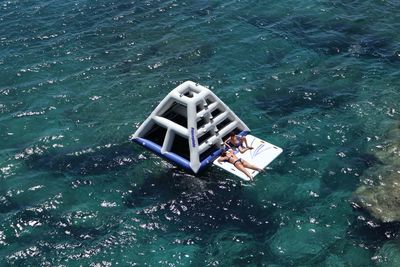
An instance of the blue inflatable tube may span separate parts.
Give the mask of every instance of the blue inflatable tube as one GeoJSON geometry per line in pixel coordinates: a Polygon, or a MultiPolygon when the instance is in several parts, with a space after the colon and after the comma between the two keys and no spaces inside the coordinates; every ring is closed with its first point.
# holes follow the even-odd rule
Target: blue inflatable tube
{"type": "MultiPolygon", "coordinates": [[[[161,146],[147,139],[142,138],[138,137],[139,138],[133,138],[132,140],[142,146],[148,149],[162,158],[166,159],[172,163],[177,165],[193,173],[193,171],[188,160],[172,152],[161,153],[161,146]]],[[[204,170],[208,165],[212,164],[215,159],[219,157],[224,150],[224,148],[220,148],[213,152],[203,160],[201,161],[199,171],[204,170]]],[[[243,131],[238,134],[238,136],[245,136],[251,132],[247,131],[243,131]]]]}
{"type": "Polygon", "coordinates": [[[175,164],[183,168],[192,172],[193,172],[190,166],[190,162],[182,157],[176,154],[171,152],[161,153],[161,146],[149,140],[142,138],[134,138],[133,141],[146,148],[153,152],[159,156],[166,159],[175,164]]]}

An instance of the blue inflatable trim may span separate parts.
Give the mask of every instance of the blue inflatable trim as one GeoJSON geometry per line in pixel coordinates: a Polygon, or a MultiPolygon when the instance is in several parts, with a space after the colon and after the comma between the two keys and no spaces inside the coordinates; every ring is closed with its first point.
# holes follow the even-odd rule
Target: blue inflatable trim
{"type": "Polygon", "coordinates": [[[245,136],[249,134],[251,132],[249,131],[242,131],[238,134],[236,135],[241,136],[245,136]]]}
{"type": "MultiPolygon", "coordinates": [[[[161,153],[161,146],[147,139],[142,138],[138,137],[131,140],[135,142],[150,150],[159,156],[168,160],[189,171],[193,173],[193,171],[190,166],[190,162],[186,159],[172,152],[161,153]]],[[[212,164],[215,159],[219,157],[224,150],[224,148],[220,148],[213,152],[207,157],[201,161],[199,171],[204,170],[208,165],[212,164]]],[[[238,136],[245,136],[251,132],[247,131],[243,131],[238,134],[238,136]]]]}
{"type": "Polygon", "coordinates": [[[200,163],[200,167],[199,171],[203,170],[206,167],[211,164],[217,158],[218,158],[224,149],[222,148],[215,150],[211,155],[210,155],[207,157],[200,163]]]}
{"type": "Polygon", "coordinates": [[[161,153],[161,146],[149,140],[142,138],[134,138],[133,141],[137,143],[150,150],[161,157],[166,159],[189,171],[193,172],[190,166],[190,162],[182,157],[176,154],[171,152],[161,153]]]}

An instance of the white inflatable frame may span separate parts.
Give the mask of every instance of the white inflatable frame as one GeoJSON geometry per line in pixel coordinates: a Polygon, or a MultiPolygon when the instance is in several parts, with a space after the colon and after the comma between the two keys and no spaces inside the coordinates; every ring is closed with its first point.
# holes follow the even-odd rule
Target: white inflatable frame
{"type": "Polygon", "coordinates": [[[243,134],[247,134],[250,130],[229,107],[222,102],[216,95],[207,88],[191,81],[186,81],[171,91],[159,104],[151,114],[141,125],[133,135],[132,140],[145,147],[164,158],[186,169],[196,173],[213,162],[220,154],[223,148],[223,142],[229,135],[233,131],[243,134]]]}

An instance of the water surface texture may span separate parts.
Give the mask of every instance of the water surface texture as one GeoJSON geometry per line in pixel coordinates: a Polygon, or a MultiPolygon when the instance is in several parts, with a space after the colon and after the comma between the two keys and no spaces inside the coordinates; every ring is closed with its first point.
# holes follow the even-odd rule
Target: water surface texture
{"type": "Polygon", "coordinates": [[[352,194],[362,182],[363,173],[380,162],[373,155],[373,150],[384,142],[385,133],[400,117],[400,29],[400,1],[256,1],[204,1],[122,1],[9,0],[0,3],[0,266],[371,266],[400,266],[399,224],[381,224],[364,212],[352,209],[352,194]],[[253,184],[244,184],[222,171],[211,168],[196,177],[185,173],[129,141],[129,136],[170,90],[185,80],[192,80],[210,88],[246,122],[255,135],[283,148],[284,152],[253,184]]]}

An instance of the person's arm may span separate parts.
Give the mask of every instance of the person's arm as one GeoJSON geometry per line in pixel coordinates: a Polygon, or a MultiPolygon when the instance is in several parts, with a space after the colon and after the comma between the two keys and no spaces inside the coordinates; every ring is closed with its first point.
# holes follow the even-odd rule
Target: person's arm
{"type": "Polygon", "coordinates": [[[226,157],[222,157],[222,156],[218,158],[218,162],[222,162],[225,161],[226,157]]]}
{"type": "Polygon", "coordinates": [[[227,149],[232,149],[230,145],[227,143],[231,140],[230,139],[229,137],[224,143],[225,146],[229,148],[227,149]]]}

